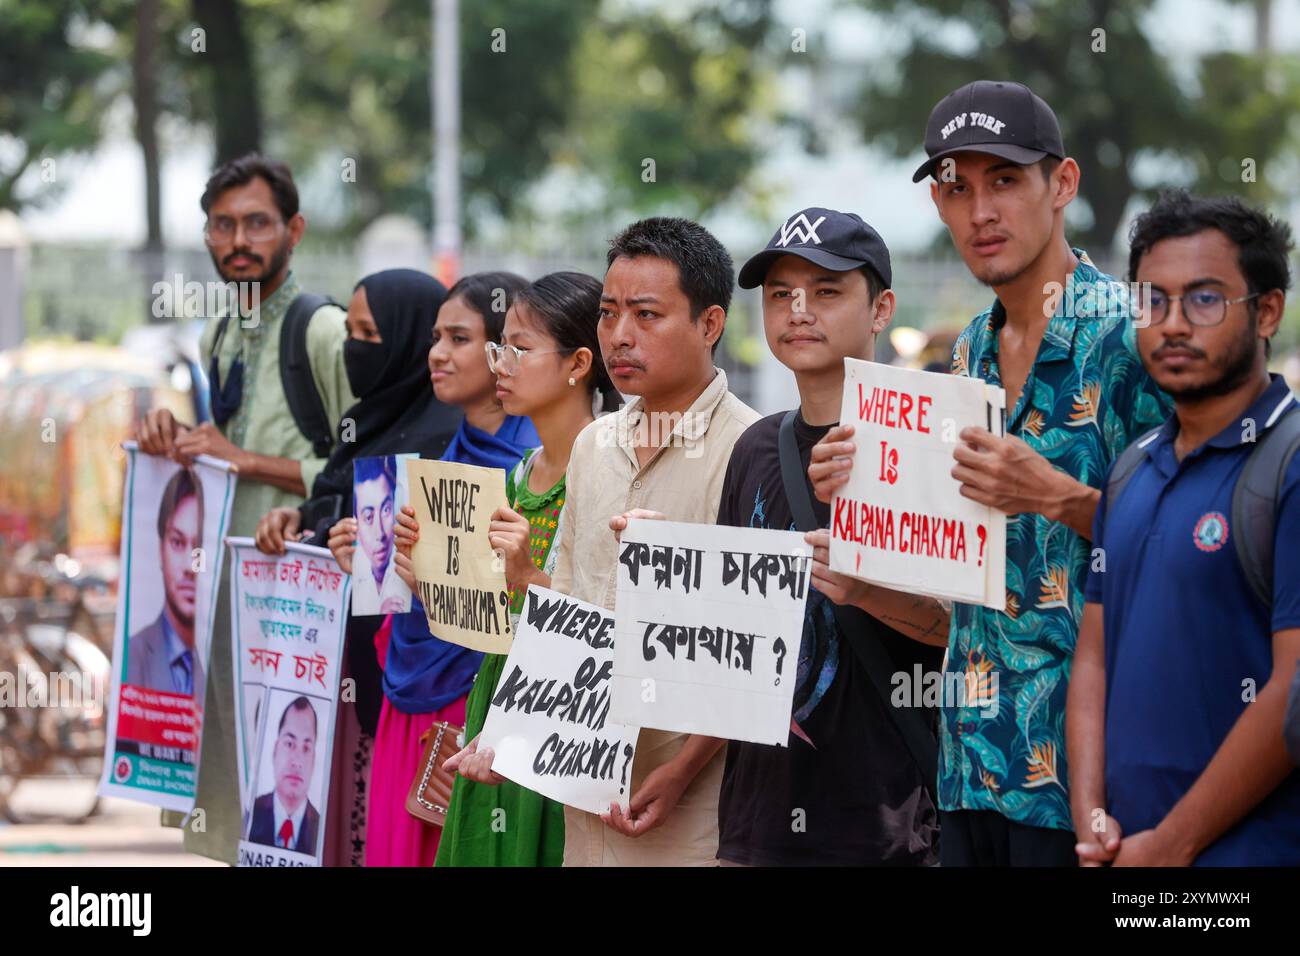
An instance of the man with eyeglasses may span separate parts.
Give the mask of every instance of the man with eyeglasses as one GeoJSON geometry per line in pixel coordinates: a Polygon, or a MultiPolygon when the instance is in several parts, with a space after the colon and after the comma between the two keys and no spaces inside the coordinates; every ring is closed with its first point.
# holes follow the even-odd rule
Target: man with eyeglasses
{"type": "Polygon", "coordinates": [[[1067,710],[1074,822],[1082,865],[1300,865],[1300,774],[1284,746],[1283,715],[1300,648],[1300,410],[1282,377],[1267,371],[1268,341],[1280,327],[1289,280],[1290,227],[1233,199],[1201,199],[1181,192],[1164,195],[1133,224],[1129,271],[1148,299],[1136,324],[1140,356],[1151,377],[1175,399],[1175,414],[1118,459],[1097,510],[1092,541],[1105,557],[1091,567],[1067,710]],[[1254,534],[1259,520],[1237,505],[1246,466],[1257,461],[1275,462],[1262,487],[1276,495],[1269,534],[1254,534]],[[1263,553],[1271,586],[1253,587],[1250,555],[1263,553]]]}
{"type": "MultiPolygon", "coordinates": [[[[290,268],[290,259],[306,228],[292,174],[286,165],[252,153],[221,165],[209,179],[200,203],[207,216],[205,240],[220,278],[253,295],[240,297],[238,314],[210,317],[199,344],[210,379],[213,421],[190,427],[179,425],[168,409],[152,409],[137,425],[135,436],[145,454],[166,455],[186,465],[203,453],[236,464],[239,476],[229,524],[230,535],[254,535],[260,517],[279,505],[298,506],[324,466],[345,410],[355,403],[345,368],[346,313],[338,306],[305,299],[293,317],[289,314],[303,292],[290,268]],[[298,379],[286,382],[281,339],[287,321],[306,323],[303,339],[290,336],[298,379]],[[318,403],[315,433],[309,436],[289,404],[314,395],[318,403]]],[[[236,769],[234,691],[230,648],[229,587],[221,582],[212,633],[196,802],[205,812],[205,831],[185,827],[186,850],[234,864],[239,837],[240,811],[236,769]]],[[[164,814],[165,822],[178,822],[177,815],[164,814]]]]}

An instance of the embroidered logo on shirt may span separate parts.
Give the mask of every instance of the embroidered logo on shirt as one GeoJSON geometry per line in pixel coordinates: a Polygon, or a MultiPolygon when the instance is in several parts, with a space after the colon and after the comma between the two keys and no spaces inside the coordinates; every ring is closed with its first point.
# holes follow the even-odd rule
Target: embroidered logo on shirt
{"type": "Polygon", "coordinates": [[[1194,542],[1197,548],[1206,552],[1213,552],[1219,550],[1226,542],[1228,538],[1228,526],[1226,518],[1222,513],[1216,511],[1206,513],[1197,521],[1193,533],[1194,542]]]}

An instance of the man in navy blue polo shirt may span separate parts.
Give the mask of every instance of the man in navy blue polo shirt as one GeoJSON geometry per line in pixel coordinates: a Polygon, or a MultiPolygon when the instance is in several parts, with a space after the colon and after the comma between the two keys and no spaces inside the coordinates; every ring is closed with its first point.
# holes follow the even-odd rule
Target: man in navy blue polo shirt
{"type": "Polygon", "coordinates": [[[1104,494],[1093,527],[1094,555],[1067,706],[1067,734],[1072,780],[1071,802],[1080,859],[1086,865],[1300,865],[1300,773],[1285,751],[1282,727],[1287,693],[1300,651],[1300,455],[1286,469],[1278,501],[1271,605],[1255,596],[1231,542],[1232,491],[1256,442],[1298,407],[1282,378],[1267,371],[1267,342],[1279,327],[1289,281],[1290,228],[1234,199],[1198,199],[1181,192],[1164,196],[1135,222],[1131,236],[1130,277],[1150,290],[1138,331],[1139,354],[1150,375],[1175,401],[1175,415],[1140,442],[1146,455],[1111,502],[1104,494]]]}

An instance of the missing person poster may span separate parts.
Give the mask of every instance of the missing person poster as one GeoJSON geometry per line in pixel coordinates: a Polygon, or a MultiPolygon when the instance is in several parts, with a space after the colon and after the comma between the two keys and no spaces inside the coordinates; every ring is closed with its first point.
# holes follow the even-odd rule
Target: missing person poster
{"type": "Polygon", "coordinates": [[[788,741],[797,661],[803,636],[805,607],[811,582],[811,553],[800,532],[740,528],[634,519],[622,533],[618,562],[612,719],[637,726],[785,746],[788,741]]]}
{"type": "Polygon", "coordinates": [[[397,511],[407,503],[407,473],[403,459],[417,457],[413,455],[390,455],[355,459],[354,464],[354,513],[357,524],[357,537],[352,564],[352,614],[357,617],[406,613],[411,609],[411,592],[397,573],[394,561],[394,530],[397,511]]]}
{"type": "Polygon", "coordinates": [[[223,557],[223,541],[237,477],[226,462],[200,455],[188,469],[170,460],[141,453],[134,442],[129,442],[122,514],[121,569],[116,616],[105,757],[99,792],[185,813],[193,807],[205,684],[213,619],[223,557]]]}
{"type": "Polygon", "coordinates": [[[610,680],[613,667],[614,617],[601,608],[534,585],[527,591],[515,638],[480,736],[480,746],[494,749],[493,770],[523,786],[562,803],[593,813],[607,813],[612,801],[626,807],[630,798],[631,771],[639,729],[610,721],[610,680]]]}
{"type": "Polygon", "coordinates": [[[232,653],[236,681],[237,751],[243,823],[238,859],[239,866],[320,866],[323,849],[320,842],[328,811],[328,790],[350,583],[328,550],[289,542],[285,556],[267,556],[257,550],[251,538],[228,538],[231,555],[232,653]]]}
{"type": "Polygon", "coordinates": [[[995,435],[1003,434],[1004,390],[977,379],[914,370],[848,358],[840,422],[854,425],[855,456],[849,481],[835,496],[831,505],[830,564],[832,570],[885,587],[1005,610],[1006,514],[964,497],[951,473],[960,432],[968,426],[984,427],[995,435]]]}
{"type": "Polygon", "coordinates": [[[505,473],[501,469],[480,467],[451,462],[411,459],[406,462],[411,500],[419,525],[419,539],[411,554],[419,601],[423,606],[430,631],[440,639],[482,652],[508,654],[512,639],[508,609],[509,599],[502,561],[494,554],[486,534],[492,513],[508,504],[505,489],[505,473]]]}

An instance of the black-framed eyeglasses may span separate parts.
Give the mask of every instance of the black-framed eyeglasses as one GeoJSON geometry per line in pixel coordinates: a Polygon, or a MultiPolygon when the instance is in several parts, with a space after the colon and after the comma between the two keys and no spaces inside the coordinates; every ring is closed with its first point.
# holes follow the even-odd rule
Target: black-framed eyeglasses
{"type": "Polygon", "coordinates": [[[1152,289],[1135,304],[1134,315],[1139,319],[1145,319],[1150,326],[1160,324],[1168,317],[1171,302],[1179,302],[1184,316],[1191,325],[1202,327],[1214,326],[1224,322],[1228,306],[1247,301],[1264,293],[1257,292],[1229,300],[1221,291],[1211,288],[1197,288],[1177,296],[1171,296],[1160,290],[1152,289]]]}

